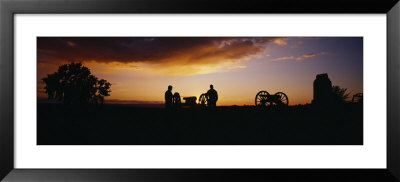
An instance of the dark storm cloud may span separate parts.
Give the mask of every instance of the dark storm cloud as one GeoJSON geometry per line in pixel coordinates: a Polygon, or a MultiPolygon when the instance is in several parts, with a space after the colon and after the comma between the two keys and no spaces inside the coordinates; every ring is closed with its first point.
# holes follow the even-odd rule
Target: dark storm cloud
{"type": "Polygon", "coordinates": [[[265,49],[267,43],[273,43],[281,45],[286,45],[285,38],[279,38],[221,37],[217,38],[209,37],[137,37],[133,38],[121,37],[37,37],[38,63],[53,63],[58,64],[59,62],[72,61],[93,61],[107,63],[113,62],[126,63],[139,63],[159,64],[163,65],[173,63],[177,63],[190,65],[205,64],[212,64],[224,61],[234,61],[254,56],[261,52],[265,49]]]}

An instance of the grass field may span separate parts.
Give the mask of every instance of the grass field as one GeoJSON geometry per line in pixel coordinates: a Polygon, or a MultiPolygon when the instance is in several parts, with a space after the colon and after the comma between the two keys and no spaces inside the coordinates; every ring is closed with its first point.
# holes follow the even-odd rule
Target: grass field
{"type": "Polygon", "coordinates": [[[282,109],[269,109],[250,106],[228,106],[211,109],[196,107],[170,111],[160,108],[125,105],[83,106],[65,106],[61,104],[38,104],[37,113],[37,145],[44,145],[363,145],[363,114],[362,105],[354,104],[348,104],[332,109],[323,109],[310,106],[292,106],[282,109]]]}

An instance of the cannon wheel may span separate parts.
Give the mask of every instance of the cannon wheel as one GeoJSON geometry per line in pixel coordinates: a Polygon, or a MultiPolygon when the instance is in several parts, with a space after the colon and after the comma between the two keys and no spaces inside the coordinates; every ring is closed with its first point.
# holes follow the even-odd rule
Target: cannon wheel
{"type": "Polygon", "coordinates": [[[202,105],[207,105],[207,98],[205,93],[204,93],[200,95],[199,100],[199,104],[202,105]]]}
{"type": "Polygon", "coordinates": [[[278,92],[274,94],[279,96],[279,99],[280,103],[275,103],[278,105],[283,105],[288,106],[289,101],[287,95],[285,93],[281,92],[278,92]]]}
{"type": "Polygon", "coordinates": [[[175,92],[173,96],[173,105],[176,107],[180,107],[181,105],[181,98],[179,93],[177,92],[175,92]]]}
{"type": "Polygon", "coordinates": [[[258,106],[267,106],[268,102],[268,97],[271,95],[266,91],[262,91],[258,92],[255,98],[255,105],[258,106]]]}

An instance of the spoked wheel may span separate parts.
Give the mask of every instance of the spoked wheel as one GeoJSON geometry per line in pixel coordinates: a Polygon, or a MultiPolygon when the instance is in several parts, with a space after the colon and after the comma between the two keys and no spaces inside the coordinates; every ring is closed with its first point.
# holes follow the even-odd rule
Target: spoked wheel
{"type": "Polygon", "coordinates": [[[175,107],[180,107],[181,105],[181,98],[179,93],[177,92],[175,92],[173,96],[173,100],[172,100],[174,108],[175,107]]]}
{"type": "Polygon", "coordinates": [[[255,105],[258,106],[267,106],[268,104],[268,97],[271,95],[266,91],[262,91],[258,92],[255,98],[255,105]]]}
{"type": "Polygon", "coordinates": [[[277,96],[277,101],[276,101],[277,103],[275,104],[279,105],[288,106],[289,101],[287,95],[285,93],[281,92],[278,92],[274,94],[277,96]]]}
{"type": "Polygon", "coordinates": [[[203,106],[207,105],[207,100],[206,93],[205,95],[204,93],[200,95],[199,100],[199,104],[203,106]]]}

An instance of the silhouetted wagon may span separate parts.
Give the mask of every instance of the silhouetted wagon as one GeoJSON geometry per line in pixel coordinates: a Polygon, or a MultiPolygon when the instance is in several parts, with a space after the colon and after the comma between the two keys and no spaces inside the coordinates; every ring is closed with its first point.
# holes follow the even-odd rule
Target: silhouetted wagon
{"type": "Polygon", "coordinates": [[[270,94],[266,91],[262,91],[258,92],[255,98],[255,105],[258,106],[288,106],[289,101],[287,96],[286,94],[282,92],[278,92],[273,95],[270,94]]]}

